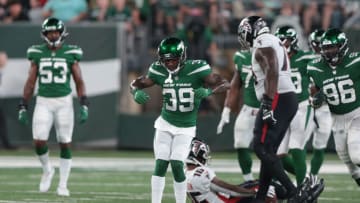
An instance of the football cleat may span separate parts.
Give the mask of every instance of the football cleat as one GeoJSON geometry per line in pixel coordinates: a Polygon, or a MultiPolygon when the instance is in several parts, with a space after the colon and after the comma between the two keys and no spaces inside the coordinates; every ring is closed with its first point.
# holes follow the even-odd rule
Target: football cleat
{"type": "Polygon", "coordinates": [[[57,189],[57,194],[58,196],[62,196],[66,197],[70,196],[70,193],[68,189],[64,187],[60,187],[60,185],[57,189]]]}
{"type": "Polygon", "coordinates": [[[50,188],[52,179],[55,173],[55,169],[53,168],[51,168],[49,172],[47,172],[43,173],[39,186],[39,191],[42,192],[48,192],[49,188],[50,188]]]}
{"type": "Polygon", "coordinates": [[[288,203],[315,203],[320,195],[323,191],[325,186],[324,184],[324,180],[322,178],[320,179],[316,177],[312,177],[312,175],[309,176],[311,177],[306,177],[304,181],[298,188],[296,195],[292,196],[288,201],[288,203]]]}

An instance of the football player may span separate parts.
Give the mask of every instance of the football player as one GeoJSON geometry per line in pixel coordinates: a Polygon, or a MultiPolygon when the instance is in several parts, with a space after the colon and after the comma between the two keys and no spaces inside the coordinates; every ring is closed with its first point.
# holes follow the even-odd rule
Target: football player
{"type": "Polygon", "coordinates": [[[254,80],[251,68],[251,53],[247,50],[236,51],[233,57],[233,60],[235,64],[235,70],[231,82],[231,86],[227,93],[220,121],[217,128],[217,134],[221,133],[225,124],[229,123],[231,108],[238,102],[240,91],[243,87],[243,105],[236,119],[234,129],[234,147],[237,151],[238,162],[242,171],[243,177],[245,181],[255,180],[251,171],[252,165],[251,150],[249,149],[253,136],[253,131],[255,120],[260,104],[256,97],[254,86],[254,80]]]}
{"type": "MultiPolygon", "coordinates": [[[[313,139],[312,143],[313,149],[313,156],[311,160],[311,164],[310,173],[313,175],[317,175],[324,160],[324,154],[329,138],[331,134],[332,122],[331,114],[328,106],[325,101],[321,106],[314,110],[314,117],[316,125],[313,132],[313,139]]],[[[321,29],[314,30],[309,36],[309,43],[314,55],[320,58],[321,57],[320,52],[320,44],[322,36],[325,31],[321,29]]],[[[311,90],[313,96],[315,90],[311,90]]]]}
{"type": "Polygon", "coordinates": [[[318,91],[314,96],[312,102],[314,107],[320,107],[325,99],[328,104],[334,122],[332,127],[335,143],[337,153],[340,159],[345,163],[349,170],[352,177],[360,187],[360,139],[357,137],[360,130],[360,103],[358,99],[360,96],[360,54],[357,52],[350,52],[347,44],[348,40],[344,32],[338,29],[328,29],[322,36],[320,45],[321,49],[321,58],[313,61],[307,67],[309,75],[313,79],[315,87],[318,91]]]}
{"type": "Polygon", "coordinates": [[[149,95],[141,89],[150,87],[154,85],[158,85],[162,88],[163,102],[161,114],[156,120],[154,126],[156,129],[154,140],[155,168],[151,181],[152,195],[152,203],[160,203],[165,185],[165,174],[170,163],[174,178],[174,188],[175,198],[177,203],[185,203],[186,199],[186,184],[184,170],[184,161],[188,155],[190,143],[196,132],[196,122],[199,105],[202,99],[213,94],[224,92],[229,88],[230,84],[218,75],[212,72],[208,63],[203,60],[186,60],[186,48],[183,41],[174,37],[168,37],[161,41],[157,51],[159,59],[151,64],[146,76],[142,76],[134,80],[130,85],[134,100],[139,104],[143,104],[148,101],[149,95]]]}
{"type": "Polygon", "coordinates": [[[49,152],[47,142],[52,125],[55,126],[57,140],[60,146],[60,164],[59,166],[60,178],[57,190],[57,194],[61,196],[70,196],[67,184],[71,168],[72,158],[70,146],[72,140],[72,136],[74,123],[74,114],[70,83],[71,75],[74,80],[79,101],[81,106],[80,111],[80,122],[83,123],[88,119],[88,101],[85,90],[85,86],[79,65],[83,53],[80,47],[72,45],[67,45],[63,43],[65,38],[68,34],[63,22],[55,18],[48,18],[43,22],[41,33],[45,42],[44,44],[31,46],[27,51],[27,58],[31,61],[31,65],[28,77],[24,87],[23,96],[22,100],[20,101],[18,118],[20,122],[25,124],[29,122],[27,113],[28,103],[33,94],[36,80],[38,80],[38,90],[33,117],[32,129],[35,148],[36,153],[42,166],[43,172],[39,187],[40,192],[48,192],[55,170],[49,160],[49,152]]]}
{"type": "Polygon", "coordinates": [[[313,111],[309,103],[309,88],[310,80],[306,68],[308,63],[316,57],[310,52],[306,52],[299,49],[298,44],[298,37],[294,28],[290,26],[284,26],[277,28],[275,34],[280,40],[286,49],[290,61],[291,73],[291,78],[295,86],[299,106],[295,116],[290,125],[287,131],[287,133],[280,145],[278,151],[278,155],[285,155],[282,159],[285,169],[290,169],[290,172],[295,172],[296,180],[298,186],[302,183],[306,175],[306,150],[304,149],[307,141],[312,133],[314,127],[313,116],[313,111]],[[291,154],[291,158],[286,155],[287,153],[291,154]],[[293,170],[291,167],[290,163],[293,163],[293,170]],[[293,160],[288,161],[289,158],[293,160]]]}
{"type": "MultiPolygon", "coordinates": [[[[202,141],[195,138],[191,143],[190,152],[186,160],[186,170],[187,192],[188,196],[192,201],[194,203],[208,202],[215,203],[242,203],[251,202],[254,198],[258,185],[258,181],[249,181],[241,185],[235,185],[227,182],[217,177],[215,173],[208,165],[210,158],[210,149],[208,145],[202,141]]],[[[266,202],[276,202],[276,196],[273,191],[268,193],[266,202]]]]}
{"type": "Polygon", "coordinates": [[[261,161],[259,181],[260,185],[256,197],[257,201],[261,202],[265,200],[266,194],[272,179],[275,178],[285,187],[288,193],[286,198],[295,198],[297,190],[285,172],[280,160],[276,153],[281,141],[285,135],[286,131],[298,108],[298,104],[294,85],[291,79],[291,73],[289,61],[286,51],[280,40],[269,32],[270,30],[265,21],[260,16],[251,16],[243,19],[240,23],[238,29],[238,39],[243,49],[254,48],[252,55],[252,70],[254,74],[255,82],[255,90],[257,98],[261,103],[260,108],[255,121],[254,136],[253,140],[255,153],[261,161]]]}

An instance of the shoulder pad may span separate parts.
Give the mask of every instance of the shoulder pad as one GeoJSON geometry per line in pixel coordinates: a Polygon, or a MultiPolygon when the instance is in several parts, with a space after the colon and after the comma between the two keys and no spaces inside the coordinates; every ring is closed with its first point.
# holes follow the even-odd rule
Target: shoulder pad
{"type": "Polygon", "coordinates": [[[75,45],[67,45],[66,50],[64,53],[65,54],[71,54],[74,58],[76,61],[80,61],[82,59],[83,53],[82,49],[79,47],[75,45]]]}
{"type": "Polygon", "coordinates": [[[30,47],[27,50],[27,58],[30,60],[34,60],[40,56],[41,53],[42,55],[43,51],[40,45],[34,45],[30,47]]]}

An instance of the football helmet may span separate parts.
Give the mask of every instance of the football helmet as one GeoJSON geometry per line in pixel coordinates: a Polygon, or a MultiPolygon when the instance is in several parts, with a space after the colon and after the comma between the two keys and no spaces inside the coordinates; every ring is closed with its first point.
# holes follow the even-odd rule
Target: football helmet
{"type": "Polygon", "coordinates": [[[320,45],[321,51],[320,50],[321,55],[330,65],[334,66],[338,64],[347,53],[349,49],[347,44],[348,40],[345,34],[345,33],[340,30],[335,28],[330,28],[332,29],[329,29],[323,34],[320,45]]]}
{"type": "Polygon", "coordinates": [[[251,16],[244,18],[240,23],[238,27],[238,40],[241,46],[241,49],[248,49],[252,47],[253,45],[253,40],[257,38],[259,35],[270,32],[270,30],[267,24],[261,17],[257,16],[251,16]]]}
{"type": "Polygon", "coordinates": [[[211,157],[210,156],[210,149],[208,145],[202,141],[196,138],[194,138],[191,143],[190,150],[189,154],[186,160],[186,163],[194,164],[204,166],[202,165],[207,165],[208,162],[211,157]]]}
{"type": "Polygon", "coordinates": [[[311,33],[310,34],[308,40],[310,46],[313,52],[314,51],[316,53],[320,53],[320,46],[321,38],[325,31],[322,29],[317,29],[315,30],[311,33]]]}
{"type": "Polygon", "coordinates": [[[293,27],[285,25],[287,26],[278,27],[275,33],[275,37],[276,35],[281,41],[286,48],[287,52],[288,53],[289,53],[293,50],[297,50],[298,48],[298,39],[296,30],[293,27]]]}
{"type": "Polygon", "coordinates": [[[170,38],[166,38],[161,41],[157,51],[160,63],[172,74],[176,74],[180,69],[183,65],[186,59],[186,48],[183,41],[177,38],[173,37],[168,37],[170,38]]]}
{"type": "Polygon", "coordinates": [[[66,28],[63,22],[60,20],[56,18],[50,17],[45,20],[42,25],[41,35],[48,45],[52,47],[57,47],[61,45],[68,34],[66,31],[66,28]],[[48,39],[47,33],[51,31],[58,31],[60,35],[57,39],[49,38],[48,39]]]}

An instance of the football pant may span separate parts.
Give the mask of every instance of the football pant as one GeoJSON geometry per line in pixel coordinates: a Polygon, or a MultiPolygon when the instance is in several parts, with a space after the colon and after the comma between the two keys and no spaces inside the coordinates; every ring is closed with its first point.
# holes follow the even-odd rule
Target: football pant
{"type": "Polygon", "coordinates": [[[48,141],[50,131],[53,124],[54,124],[56,132],[56,138],[59,143],[70,143],[72,140],[72,136],[74,124],[74,114],[72,96],[68,95],[69,96],[54,98],[49,98],[37,96],[36,103],[33,116],[33,139],[40,140],[48,141]]]}
{"type": "Polygon", "coordinates": [[[239,114],[236,119],[234,129],[234,148],[238,149],[239,148],[249,148],[251,142],[253,138],[253,130],[254,128],[256,115],[258,111],[258,108],[255,108],[245,105],[244,104],[239,114]]]}
{"type": "Polygon", "coordinates": [[[322,149],[326,148],[329,138],[331,134],[332,123],[333,123],[331,115],[329,108],[327,104],[326,104],[324,105],[323,105],[319,108],[315,110],[314,115],[318,126],[315,126],[314,130],[313,143],[312,141],[313,148],[318,149],[322,149]]]}

